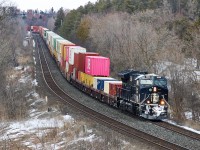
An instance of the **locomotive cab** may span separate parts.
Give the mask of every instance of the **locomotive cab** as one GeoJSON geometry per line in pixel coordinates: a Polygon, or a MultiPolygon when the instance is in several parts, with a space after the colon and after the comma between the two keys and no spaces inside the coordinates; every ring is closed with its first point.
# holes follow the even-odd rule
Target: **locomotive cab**
{"type": "Polygon", "coordinates": [[[157,75],[153,74],[148,74],[147,72],[143,72],[131,70],[127,70],[118,74],[121,78],[123,83],[121,88],[118,93],[119,93],[118,97],[119,97],[121,107],[125,108],[127,110],[135,113],[145,118],[157,120],[167,118],[168,100],[168,96],[167,81],[165,77],[161,77],[157,75]]]}

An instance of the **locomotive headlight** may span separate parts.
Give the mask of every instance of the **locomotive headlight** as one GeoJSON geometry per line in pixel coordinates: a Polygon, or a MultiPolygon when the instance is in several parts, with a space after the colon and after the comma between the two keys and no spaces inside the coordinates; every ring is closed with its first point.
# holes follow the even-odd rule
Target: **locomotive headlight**
{"type": "Polygon", "coordinates": [[[150,104],[150,100],[147,100],[146,103],[149,104],[150,104]]]}
{"type": "Polygon", "coordinates": [[[157,87],[153,87],[153,92],[157,92],[157,87]]]}
{"type": "Polygon", "coordinates": [[[161,105],[165,105],[165,101],[162,99],[160,102],[161,105]]]}

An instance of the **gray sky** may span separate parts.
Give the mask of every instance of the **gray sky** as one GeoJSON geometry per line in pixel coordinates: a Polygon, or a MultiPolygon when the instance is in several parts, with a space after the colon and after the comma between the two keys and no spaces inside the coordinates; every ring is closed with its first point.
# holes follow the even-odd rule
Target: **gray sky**
{"type": "Polygon", "coordinates": [[[94,3],[98,0],[8,0],[11,2],[15,5],[22,10],[33,9],[37,9],[45,11],[46,10],[50,10],[53,6],[54,10],[57,10],[62,7],[68,9],[75,9],[82,5],[84,5],[88,3],[89,1],[93,3],[94,3]]]}

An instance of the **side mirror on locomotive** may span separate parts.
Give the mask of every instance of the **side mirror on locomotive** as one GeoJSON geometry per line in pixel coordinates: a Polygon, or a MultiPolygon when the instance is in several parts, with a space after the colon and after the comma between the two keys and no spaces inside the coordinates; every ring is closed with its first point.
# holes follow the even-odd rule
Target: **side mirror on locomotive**
{"type": "Polygon", "coordinates": [[[122,87],[118,92],[118,107],[121,107],[121,109],[124,109],[143,117],[148,119],[159,120],[167,118],[168,106],[169,108],[168,99],[168,94],[167,81],[165,77],[163,77],[153,74],[149,74],[146,72],[137,71],[131,70],[128,70],[121,72],[118,74],[121,78],[122,82],[123,82],[122,87]]]}

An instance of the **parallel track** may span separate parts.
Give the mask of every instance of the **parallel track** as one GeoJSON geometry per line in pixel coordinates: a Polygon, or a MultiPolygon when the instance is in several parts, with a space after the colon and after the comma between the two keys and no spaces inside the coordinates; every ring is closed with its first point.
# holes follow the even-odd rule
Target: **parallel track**
{"type": "Polygon", "coordinates": [[[174,150],[174,149],[179,150],[183,150],[187,148],[185,148],[173,143],[171,143],[163,139],[150,135],[146,133],[133,128],[125,124],[115,120],[109,117],[97,112],[94,110],[78,102],[66,93],[57,85],[52,76],[45,57],[44,50],[45,46],[44,43],[39,35],[34,35],[34,38],[36,42],[36,48],[37,48],[42,71],[44,79],[47,85],[52,91],[55,94],[64,102],[89,117],[103,125],[104,125],[118,132],[128,136],[131,137],[140,139],[151,144],[155,145],[159,147],[159,149],[163,149],[174,150]]]}
{"type": "Polygon", "coordinates": [[[155,125],[156,123],[156,125],[170,130],[178,133],[184,135],[193,139],[195,139],[199,141],[200,141],[200,134],[193,132],[177,126],[170,124],[166,122],[154,122],[155,125]]]}

